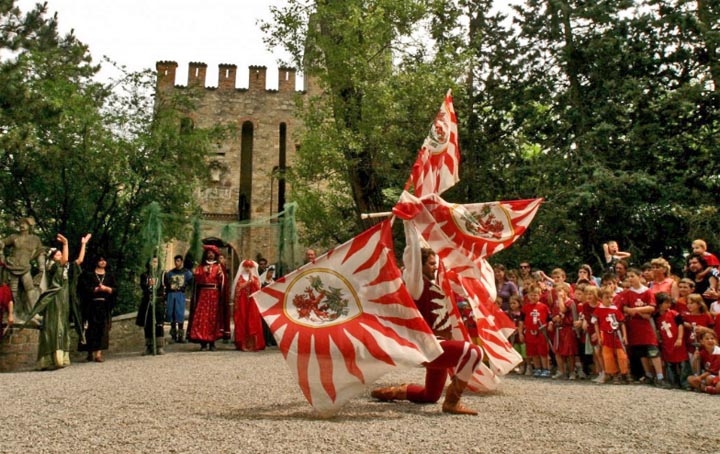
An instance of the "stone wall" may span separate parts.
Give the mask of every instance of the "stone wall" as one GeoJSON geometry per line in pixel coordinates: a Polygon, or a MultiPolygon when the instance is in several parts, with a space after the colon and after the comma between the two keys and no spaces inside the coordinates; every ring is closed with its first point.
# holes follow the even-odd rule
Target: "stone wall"
{"type": "MultiPolygon", "coordinates": [[[[38,328],[28,328],[21,330],[17,326],[9,329],[5,336],[0,343],[0,372],[15,372],[35,370],[38,346],[38,328]]],[[[116,354],[139,353],[144,350],[144,337],[142,329],[135,324],[136,313],[130,313],[113,318],[110,334],[109,349],[106,354],[110,356],[116,354]]],[[[77,352],[77,333],[72,329],[71,334],[71,362],[85,361],[86,352],[77,352]]]]}
{"type": "MultiPolygon", "coordinates": [[[[223,223],[264,219],[283,210],[277,171],[281,168],[281,148],[285,154],[284,168],[291,167],[298,147],[294,138],[302,124],[296,116],[297,96],[306,96],[305,92],[295,91],[296,73],[293,68],[278,68],[278,90],[266,89],[267,73],[265,66],[250,66],[248,88],[236,88],[236,65],[220,64],[218,88],[205,86],[207,64],[195,62],[189,62],[187,85],[175,85],[178,63],[170,61],[161,61],[156,64],[158,77],[157,84],[158,99],[175,92],[188,93],[195,102],[195,110],[186,114],[196,127],[208,127],[218,125],[232,125],[234,132],[208,156],[210,171],[205,184],[195,196],[202,208],[204,217],[209,220],[219,221],[216,227],[206,224],[203,228],[202,237],[220,237],[223,223]],[[239,207],[245,203],[244,191],[249,191],[249,217],[244,218],[239,207]],[[252,142],[243,141],[243,129],[251,131],[252,142]],[[252,154],[251,160],[243,157],[250,149],[252,154]],[[251,166],[251,172],[241,167],[246,164],[251,166]]],[[[265,227],[243,229],[230,243],[240,259],[254,258],[261,254],[272,263],[277,261],[277,229],[265,227]]],[[[290,189],[287,185],[285,198],[287,202],[290,189]]]]}

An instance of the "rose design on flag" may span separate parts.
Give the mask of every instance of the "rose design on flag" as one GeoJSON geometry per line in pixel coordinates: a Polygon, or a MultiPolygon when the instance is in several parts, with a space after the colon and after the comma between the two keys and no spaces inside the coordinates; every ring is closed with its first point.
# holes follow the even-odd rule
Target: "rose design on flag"
{"type": "Polygon", "coordinates": [[[444,110],[440,110],[436,116],[430,130],[427,140],[426,145],[432,154],[439,154],[445,152],[447,149],[447,144],[449,140],[451,127],[448,113],[444,110]]]}
{"type": "Polygon", "coordinates": [[[362,307],[358,297],[354,292],[343,276],[333,270],[320,268],[316,268],[298,276],[289,285],[284,304],[284,308],[288,318],[302,324],[317,326],[330,326],[335,323],[343,323],[361,314],[362,307]]]}
{"type": "Polygon", "coordinates": [[[473,211],[469,210],[461,205],[453,205],[453,218],[458,228],[465,233],[472,236],[492,241],[501,242],[514,237],[515,233],[510,215],[500,204],[490,204],[478,207],[473,211]]]}

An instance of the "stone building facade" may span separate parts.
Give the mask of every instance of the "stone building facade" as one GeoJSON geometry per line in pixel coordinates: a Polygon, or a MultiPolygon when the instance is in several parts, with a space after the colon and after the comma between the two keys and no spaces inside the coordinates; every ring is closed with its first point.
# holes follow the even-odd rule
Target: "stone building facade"
{"type": "MultiPolygon", "coordinates": [[[[187,85],[175,85],[178,63],[171,61],[161,61],[156,64],[158,97],[172,92],[194,90],[195,111],[188,113],[188,120],[194,127],[207,127],[215,125],[232,125],[234,132],[208,156],[210,171],[204,186],[196,195],[203,212],[203,238],[219,238],[224,224],[240,221],[255,221],[268,218],[282,211],[289,190],[282,178],[283,172],[294,160],[297,146],[293,139],[296,132],[302,126],[295,114],[296,97],[305,93],[296,91],[296,71],[291,68],[278,68],[278,90],[266,89],[267,68],[263,66],[249,66],[248,88],[236,88],[237,65],[219,64],[218,87],[206,86],[207,64],[192,62],[188,65],[187,85]]],[[[265,256],[272,262],[277,259],[277,228],[252,228],[243,230],[229,243],[235,254],[229,254],[233,260],[265,256]]],[[[168,255],[183,254],[187,251],[187,244],[177,243],[167,249],[168,255]]]]}

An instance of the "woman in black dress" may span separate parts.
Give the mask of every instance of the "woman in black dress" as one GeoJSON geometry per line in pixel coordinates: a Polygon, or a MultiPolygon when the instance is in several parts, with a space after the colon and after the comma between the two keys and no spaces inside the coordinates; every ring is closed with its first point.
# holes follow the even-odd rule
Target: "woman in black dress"
{"type": "Polygon", "coordinates": [[[83,273],[78,286],[78,292],[81,298],[83,322],[86,326],[86,344],[80,345],[79,350],[88,352],[87,361],[103,362],[102,351],[108,349],[112,312],[114,306],[117,289],[114,277],[107,269],[107,258],[101,255],[96,258],[94,270],[83,273]]]}

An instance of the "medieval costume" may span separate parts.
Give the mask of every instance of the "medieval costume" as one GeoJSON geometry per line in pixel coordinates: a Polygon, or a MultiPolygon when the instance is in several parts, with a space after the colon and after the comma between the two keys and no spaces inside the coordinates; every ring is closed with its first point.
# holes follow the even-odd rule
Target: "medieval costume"
{"type": "Polygon", "coordinates": [[[431,249],[420,249],[415,232],[411,232],[406,221],[405,228],[407,244],[404,256],[405,268],[405,283],[419,311],[440,342],[443,353],[432,361],[424,364],[426,375],[424,385],[412,384],[375,389],[371,392],[372,397],[385,401],[394,400],[407,400],[418,403],[433,403],[439,401],[449,373],[452,372],[452,379],[446,390],[445,399],[442,405],[442,411],[447,413],[476,415],[477,412],[464,406],[459,402],[462,393],[482,358],[482,350],[476,345],[465,341],[451,340],[452,324],[450,302],[439,286],[434,282],[438,260],[436,255],[431,249]]]}
{"type": "Polygon", "coordinates": [[[166,321],[171,323],[170,334],[172,341],[180,343],[186,342],[184,335],[184,320],[186,305],[186,299],[185,292],[187,287],[192,283],[193,275],[189,270],[183,267],[183,257],[179,255],[174,258],[175,262],[175,268],[166,272],[163,278],[164,289],[167,296],[166,305],[166,321]]]}
{"type": "Polygon", "coordinates": [[[42,370],[65,367],[70,364],[69,352],[70,348],[69,319],[69,264],[63,265],[53,262],[47,270],[49,281],[49,288],[42,294],[32,313],[39,313],[43,318],[42,326],[39,335],[37,367],[42,370]]]}
{"type": "Polygon", "coordinates": [[[244,351],[256,351],[265,349],[262,319],[258,308],[251,296],[255,292],[260,289],[260,282],[257,272],[257,264],[250,260],[244,260],[238,272],[233,287],[234,316],[235,332],[234,341],[236,349],[244,351]]]}
{"type": "Polygon", "coordinates": [[[85,246],[91,235],[87,235],[83,238],[78,259],[73,262],[67,262],[68,252],[67,239],[58,233],[58,238],[63,244],[63,250],[50,249],[49,258],[46,268],[48,283],[47,289],[40,297],[37,303],[29,315],[28,321],[38,314],[42,316],[42,323],[39,334],[37,368],[43,370],[61,368],[70,364],[69,352],[70,348],[70,315],[73,311],[70,306],[78,300],[70,295],[75,293],[78,277],[81,273],[80,265],[83,260],[85,252],[85,246]]]}
{"type": "Polygon", "coordinates": [[[111,326],[112,311],[115,303],[117,288],[114,276],[106,270],[107,260],[101,256],[96,261],[96,265],[93,271],[83,273],[80,279],[78,290],[81,301],[83,322],[87,324],[86,333],[86,344],[79,346],[78,351],[88,351],[88,361],[103,362],[101,351],[109,348],[109,333],[111,326]]]}
{"type": "Polygon", "coordinates": [[[164,331],[165,299],[164,290],[157,266],[157,260],[156,258],[146,265],[146,272],[141,275],[140,279],[140,283],[142,291],[142,297],[136,319],[136,325],[143,327],[146,348],[143,355],[156,354],[160,355],[164,354],[164,331]]]}
{"type": "Polygon", "coordinates": [[[200,343],[203,351],[209,347],[211,351],[215,350],[215,341],[222,338],[223,326],[222,312],[221,307],[225,303],[224,299],[226,282],[225,275],[221,266],[217,261],[219,254],[218,247],[211,245],[204,245],[205,250],[202,262],[194,271],[194,288],[188,334],[189,339],[193,342],[200,343]]]}

